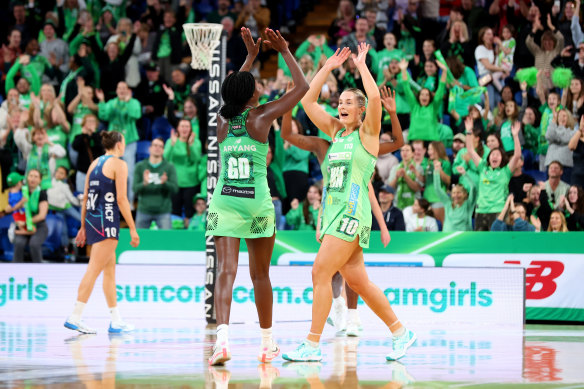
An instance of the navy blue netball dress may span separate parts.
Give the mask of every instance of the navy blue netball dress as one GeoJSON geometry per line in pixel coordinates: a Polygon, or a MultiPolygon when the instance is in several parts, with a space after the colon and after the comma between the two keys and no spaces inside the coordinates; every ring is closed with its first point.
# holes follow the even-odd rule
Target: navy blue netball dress
{"type": "Polygon", "coordinates": [[[109,178],[104,175],[102,169],[105,163],[113,155],[104,155],[99,158],[97,165],[91,173],[89,179],[89,183],[88,196],[86,206],[86,232],[87,244],[92,244],[97,243],[109,238],[118,239],[120,221],[119,208],[117,202],[117,198],[115,181],[109,178]]]}

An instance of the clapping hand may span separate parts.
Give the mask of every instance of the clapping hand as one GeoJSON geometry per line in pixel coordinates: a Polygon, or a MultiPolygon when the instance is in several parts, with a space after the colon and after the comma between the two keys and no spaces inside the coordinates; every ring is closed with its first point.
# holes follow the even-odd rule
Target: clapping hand
{"type": "Polygon", "coordinates": [[[465,129],[467,133],[472,132],[474,125],[474,121],[473,119],[470,115],[466,117],[464,122],[465,124],[465,129]]]}
{"type": "Polygon", "coordinates": [[[162,85],[164,91],[167,95],[169,100],[173,101],[175,98],[174,90],[170,87],[165,84],[162,85]]]}
{"type": "Polygon", "coordinates": [[[329,67],[331,71],[332,70],[335,69],[341,66],[349,57],[351,53],[350,49],[347,47],[345,47],[341,49],[340,48],[336,50],[336,52],[332,56],[328,58],[325,64],[325,66],[329,67]]]}
{"type": "Polygon", "coordinates": [[[282,36],[278,30],[275,31],[271,29],[266,28],[265,32],[269,40],[265,41],[265,43],[270,45],[273,49],[280,53],[282,53],[288,50],[288,43],[282,36]]]}
{"type": "Polygon", "coordinates": [[[249,56],[254,58],[258,55],[261,44],[262,37],[258,38],[257,42],[254,42],[253,38],[249,29],[245,27],[241,27],[241,36],[243,41],[245,45],[249,56]]]}
{"type": "Polygon", "coordinates": [[[382,104],[385,109],[386,109],[388,113],[393,114],[397,113],[396,112],[395,90],[388,90],[387,86],[383,86],[380,88],[381,100],[382,104]]]}
{"type": "Polygon", "coordinates": [[[357,67],[360,65],[365,65],[366,63],[367,52],[369,51],[370,47],[370,45],[364,42],[360,42],[358,48],[358,53],[357,55],[351,54],[351,57],[357,67]]]}

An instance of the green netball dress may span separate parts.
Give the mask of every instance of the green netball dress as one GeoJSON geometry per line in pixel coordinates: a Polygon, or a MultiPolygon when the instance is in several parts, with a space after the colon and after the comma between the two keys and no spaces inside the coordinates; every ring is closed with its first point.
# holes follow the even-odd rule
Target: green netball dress
{"type": "Polygon", "coordinates": [[[321,231],[321,236],[331,235],[346,241],[353,241],[358,235],[360,247],[368,248],[371,228],[371,207],[368,195],[368,184],[373,174],[377,158],[371,155],[362,144],[357,130],[346,136],[342,136],[344,129],[336,133],[333,143],[328,152],[328,179],[323,196],[323,217],[321,231]]]}
{"type": "Polygon", "coordinates": [[[206,232],[206,236],[225,236],[243,238],[254,238],[271,237],[275,232],[275,212],[267,181],[267,162],[268,144],[259,142],[251,138],[247,132],[246,120],[250,109],[229,120],[229,127],[226,139],[220,143],[221,167],[219,178],[209,206],[206,232]]]}

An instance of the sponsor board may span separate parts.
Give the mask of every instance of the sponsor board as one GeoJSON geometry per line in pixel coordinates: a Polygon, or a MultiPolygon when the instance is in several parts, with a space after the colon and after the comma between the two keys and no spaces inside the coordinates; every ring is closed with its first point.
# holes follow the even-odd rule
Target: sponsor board
{"type": "MultiPolygon", "coordinates": [[[[480,268],[378,267],[368,271],[371,281],[383,291],[401,321],[408,324],[447,326],[493,326],[521,329],[524,322],[524,268],[480,268]]],[[[118,265],[116,270],[117,298],[125,317],[134,318],[166,318],[201,319],[205,312],[206,291],[204,284],[205,266],[118,265]]],[[[35,317],[68,317],[73,306],[79,282],[86,269],[86,265],[62,264],[6,264],[0,280],[0,314],[4,317],[27,316],[34,312],[35,317]]],[[[274,321],[307,321],[311,319],[313,293],[311,279],[311,268],[307,266],[277,266],[269,269],[274,295],[274,321]]],[[[256,322],[254,289],[247,266],[240,266],[234,285],[232,299],[231,322],[256,322]]],[[[108,317],[108,312],[101,288],[96,287],[85,311],[88,316],[108,317]]],[[[368,308],[362,307],[360,313],[364,327],[383,328],[384,324],[368,308]]],[[[95,285],[102,285],[100,276],[95,285]]]]}
{"type": "Polygon", "coordinates": [[[526,272],[525,287],[526,306],[529,313],[529,319],[556,320],[584,320],[584,287],[581,281],[582,274],[584,274],[584,254],[566,254],[559,253],[555,254],[451,254],[444,259],[443,266],[448,267],[495,267],[524,268],[526,272]]]}

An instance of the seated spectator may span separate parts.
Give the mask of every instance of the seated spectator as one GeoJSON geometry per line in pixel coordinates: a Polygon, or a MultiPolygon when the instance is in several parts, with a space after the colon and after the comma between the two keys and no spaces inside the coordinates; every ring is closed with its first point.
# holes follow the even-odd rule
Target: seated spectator
{"type": "Polygon", "coordinates": [[[261,5],[261,0],[249,0],[242,10],[239,14],[235,24],[235,29],[239,31],[241,27],[247,27],[250,31],[255,42],[260,37],[264,37],[265,33],[264,32],[270,23],[270,11],[268,8],[261,5]]]}
{"type": "Polygon", "coordinates": [[[442,223],[444,223],[444,204],[440,201],[433,184],[435,175],[438,175],[440,179],[442,189],[445,193],[446,188],[450,186],[452,170],[450,162],[446,154],[445,147],[441,142],[433,141],[428,145],[428,152],[429,162],[424,172],[424,181],[426,184],[424,190],[423,197],[430,202],[434,215],[434,217],[442,223]]]}
{"type": "Polygon", "coordinates": [[[417,167],[413,157],[412,145],[408,144],[404,144],[400,150],[402,161],[397,165],[393,167],[387,182],[389,186],[396,189],[396,202],[397,208],[402,210],[407,207],[412,206],[416,197],[416,194],[420,192],[422,185],[421,181],[416,177],[419,176],[423,180],[423,171],[421,167],[417,167]]]}
{"type": "Polygon", "coordinates": [[[23,176],[17,172],[13,172],[7,175],[6,181],[8,188],[8,204],[4,210],[4,212],[8,214],[12,213],[13,218],[15,225],[15,229],[24,232],[27,230],[26,223],[26,216],[24,207],[27,201],[22,192],[24,176],[23,176]]]}
{"type": "Polygon", "coordinates": [[[477,167],[480,174],[479,179],[475,228],[476,231],[488,231],[495,219],[504,207],[508,192],[509,181],[514,170],[521,155],[521,149],[519,141],[520,122],[515,122],[512,127],[512,133],[514,140],[514,153],[510,161],[507,164],[507,156],[505,152],[502,148],[491,149],[486,162],[475,152],[472,142],[472,128],[473,124],[472,119],[467,117],[465,124],[467,132],[467,149],[472,161],[477,167]]]}
{"type": "Polygon", "coordinates": [[[152,140],[149,150],[149,158],[137,163],[134,173],[134,191],[137,195],[138,205],[136,215],[136,228],[147,229],[154,222],[159,229],[171,229],[171,224],[172,198],[178,191],[178,187],[177,176],[175,168],[170,162],[163,160],[163,156],[165,144],[161,138],[156,138],[152,140]]]}
{"type": "Polygon", "coordinates": [[[291,202],[290,209],[286,215],[286,223],[294,230],[316,230],[322,198],[322,189],[315,185],[311,185],[308,190],[305,200],[301,203],[295,197],[291,202]]]}
{"type": "Polygon", "coordinates": [[[509,193],[513,194],[515,202],[521,202],[526,198],[526,194],[529,190],[535,183],[535,181],[533,177],[523,172],[524,160],[522,156],[517,162],[516,169],[512,172],[512,176],[509,183],[509,193]]]}
{"type": "Polygon", "coordinates": [[[513,154],[514,146],[514,141],[512,136],[511,131],[512,124],[516,122],[519,118],[519,108],[515,102],[512,100],[505,102],[503,111],[502,112],[502,123],[498,127],[497,132],[502,143],[504,151],[509,155],[513,154]]]}
{"type": "Polygon", "coordinates": [[[476,201],[476,187],[473,181],[469,179],[464,168],[460,165],[457,170],[461,177],[461,181],[467,183],[471,190],[467,191],[463,185],[459,184],[452,186],[450,199],[444,188],[439,175],[436,173],[433,177],[433,185],[440,201],[444,206],[444,210],[445,216],[442,230],[445,232],[464,231],[472,231],[472,217],[476,201]]]}
{"type": "MultiPolygon", "coordinates": [[[[548,149],[548,143],[545,137],[547,130],[553,119],[554,113],[561,108],[560,105],[560,96],[555,92],[550,92],[546,98],[545,94],[539,91],[538,94],[541,105],[539,109],[541,113],[541,117],[540,128],[541,128],[538,148],[539,162],[539,171],[546,171],[545,157],[548,149]]],[[[539,87],[535,90],[541,91],[541,87],[539,87]]]]}
{"type": "Polygon", "coordinates": [[[564,88],[562,95],[562,100],[561,104],[571,113],[576,121],[584,114],[584,80],[579,78],[575,78],[571,80],[569,88],[564,88]]]}
{"type": "Polygon", "coordinates": [[[491,231],[523,231],[532,232],[539,231],[527,221],[526,211],[525,206],[521,203],[514,203],[514,199],[513,194],[510,193],[501,212],[491,226],[491,231]],[[508,210],[510,210],[510,214],[508,215],[508,210]]]}
{"type": "Polygon", "coordinates": [[[571,180],[570,181],[572,185],[575,185],[580,187],[584,187],[584,115],[582,117],[578,131],[576,131],[570,140],[568,145],[569,149],[573,152],[573,162],[574,166],[572,172],[571,180]]]}
{"type": "Polygon", "coordinates": [[[436,219],[430,216],[430,204],[427,200],[422,198],[423,199],[416,199],[413,205],[404,209],[403,214],[406,227],[406,231],[411,232],[427,231],[438,232],[438,225],[436,219]]]}
{"type": "MultiPolygon", "coordinates": [[[[401,210],[394,206],[395,190],[391,186],[385,185],[379,189],[379,205],[381,209],[383,218],[385,225],[389,231],[405,231],[405,223],[403,214],[401,210]]],[[[371,229],[375,231],[380,231],[380,224],[374,216],[372,219],[372,225],[371,229]]]]}
{"type": "Polygon", "coordinates": [[[188,230],[193,231],[198,231],[205,232],[206,228],[207,210],[206,197],[200,194],[198,194],[193,198],[194,204],[193,204],[195,211],[189,223],[188,230]]]}
{"type": "Polygon", "coordinates": [[[436,93],[433,97],[431,91],[425,88],[421,89],[417,100],[408,81],[407,62],[403,59],[400,63],[400,67],[402,71],[402,79],[401,83],[403,84],[407,101],[411,108],[411,116],[409,132],[407,137],[410,142],[414,140],[434,141],[440,139],[438,117],[441,104],[446,88],[445,84],[446,80],[447,72],[446,66],[441,63],[436,63],[442,70],[439,86],[436,93]]]}
{"type": "Polygon", "coordinates": [[[565,108],[558,111],[554,112],[554,118],[548,127],[545,137],[548,143],[548,148],[545,163],[549,170],[549,165],[554,161],[558,162],[563,166],[562,180],[569,183],[572,175],[573,159],[573,153],[568,146],[571,138],[579,131],[576,127],[573,117],[565,108]]]}
{"type": "Polygon", "coordinates": [[[3,45],[0,51],[0,71],[2,74],[6,74],[17,59],[22,53],[21,45],[22,39],[22,34],[18,29],[14,28],[10,32],[8,36],[8,45],[3,45]]]}
{"type": "Polygon", "coordinates": [[[550,216],[550,220],[549,225],[547,231],[550,232],[568,232],[568,230],[566,220],[562,212],[558,211],[553,211],[550,216]]]}
{"type": "Polygon", "coordinates": [[[176,172],[178,186],[178,190],[172,197],[172,214],[177,216],[182,217],[184,212],[184,218],[185,226],[188,227],[189,221],[194,214],[193,203],[193,197],[200,192],[200,183],[198,179],[198,172],[197,168],[199,160],[201,157],[201,143],[199,139],[195,137],[190,121],[184,119],[179,121],[177,130],[172,129],[171,136],[166,142],[163,155],[165,160],[174,165],[176,172]]]}
{"type": "Polygon", "coordinates": [[[561,203],[562,197],[568,193],[569,188],[569,184],[562,180],[563,174],[563,165],[557,161],[552,161],[548,167],[548,179],[545,183],[545,188],[546,192],[552,203],[554,209],[558,209],[561,203]]]}
{"type": "MultiPolygon", "coordinates": [[[[384,182],[387,182],[389,178],[392,169],[399,164],[398,159],[391,153],[384,154],[379,154],[377,160],[376,165],[379,175],[384,182]]],[[[392,143],[393,141],[390,133],[384,133],[380,135],[380,144],[387,143],[392,143]]]]}
{"type": "Polygon", "coordinates": [[[443,43],[440,48],[444,57],[446,58],[453,57],[459,58],[461,62],[472,68],[474,62],[474,58],[467,25],[463,20],[455,20],[451,25],[450,34],[449,32],[448,40],[443,43]]]}
{"type": "MultiPolygon", "coordinates": [[[[364,14],[369,26],[368,36],[370,36],[374,39],[375,43],[375,48],[380,50],[383,46],[383,42],[386,31],[385,25],[380,25],[377,23],[378,9],[378,5],[373,2],[365,9],[364,14]]],[[[379,0],[378,3],[382,3],[379,0]]],[[[363,11],[362,13],[363,17],[363,11]]]]}
{"type": "MultiPolygon", "coordinates": [[[[239,32],[234,29],[235,25],[235,21],[231,17],[227,16],[222,18],[220,22],[223,26],[223,30],[227,33],[227,44],[226,51],[227,71],[232,70],[239,70],[244,64],[247,54],[247,50],[239,32]]],[[[228,0],[220,0],[223,1],[230,1],[228,0]]]]}
{"type": "Polygon", "coordinates": [[[267,181],[275,211],[276,225],[277,229],[280,230],[284,229],[284,224],[282,221],[282,200],[284,197],[278,188],[278,179],[283,182],[283,177],[278,177],[280,170],[278,169],[273,169],[272,165],[274,161],[273,158],[274,154],[270,145],[269,147],[267,157],[267,181]]]}
{"type": "Polygon", "coordinates": [[[28,170],[26,181],[26,185],[23,189],[23,194],[28,200],[25,206],[25,211],[27,215],[27,227],[29,224],[32,228],[25,231],[15,231],[13,263],[24,262],[24,255],[25,249],[28,245],[32,262],[41,263],[43,259],[42,252],[42,244],[46,240],[49,231],[45,221],[48,211],[48,203],[46,190],[41,188],[41,181],[42,177],[39,170],[33,168],[28,170]]]}
{"type": "MultiPolygon", "coordinates": [[[[64,166],[60,166],[56,170],[53,178],[51,187],[47,191],[47,196],[50,210],[55,212],[55,213],[63,222],[65,227],[67,218],[69,218],[81,223],[80,202],[79,198],[73,195],[67,182],[68,172],[64,166]]],[[[69,242],[69,237],[67,227],[62,228],[61,245],[64,248],[68,248],[69,242]]]]}
{"type": "Polygon", "coordinates": [[[231,0],[218,0],[217,4],[217,8],[205,16],[206,22],[211,23],[221,23],[225,17],[229,17],[233,20],[237,20],[237,14],[231,10],[231,0]]]}
{"type": "Polygon", "coordinates": [[[464,135],[459,133],[453,137],[452,154],[451,158],[450,156],[449,158],[452,164],[456,158],[458,154],[461,150],[465,148],[465,144],[466,140],[464,135]]]}
{"type": "Polygon", "coordinates": [[[101,136],[96,132],[98,124],[98,118],[93,114],[91,113],[84,116],[81,122],[81,133],[75,136],[72,143],[72,148],[78,157],[74,166],[76,173],[76,191],[83,193],[85,188],[86,174],[92,162],[105,153],[101,143],[101,136]]]}
{"type": "Polygon", "coordinates": [[[564,211],[569,231],[584,231],[584,190],[580,187],[572,185],[569,190],[566,197],[565,195],[563,205],[559,208],[564,211]]]}
{"type": "Polygon", "coordinates": [[[549,223],[552,210],[545,187],[544,182],[540,182],[529,189],[528,196],[524,199],[524,203],[527,209],[527,214],[532,215],[531,220],[532,223],[538,230],[543,231],[547,230],[549,223]]]}
{"type": "MultiPolygon", "coordinates": [[[[118,131],[123,134],[126,142],[124,158],[128,166],[128,171],[134,171],[137,146],[137,142],[139,138],[136,125],[136,121],[141,118],[141,106],[138,100],[132,97],[132,92],[124,81],[120,81],[117,85],[116,92],[117,97],[106,102],[105,101],[104,91],[97,91],[97,96],[99,100],[98,108],[99,118],[108,122],[108,131],[118,131]]],[[[134,199],[134,195],[132,187],[133,179],[133,174],[128,174],[128,200],[132,206],[134,199]]]]}

